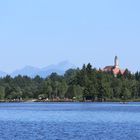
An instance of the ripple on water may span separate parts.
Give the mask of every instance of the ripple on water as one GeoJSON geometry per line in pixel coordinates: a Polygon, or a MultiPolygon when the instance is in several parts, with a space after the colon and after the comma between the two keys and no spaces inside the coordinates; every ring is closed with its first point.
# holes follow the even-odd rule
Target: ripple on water
{"type": "Polygon", "coordinates": [[[32,103],[28,104],[0,104],[0,140],[59,140],[116,140],[140,140],[140,108],[139,104],[131,104],[123,106],[119,104],[98,104],[72,103],[67,103],[43,104],[37,103],[33,104],[32,103]]]}

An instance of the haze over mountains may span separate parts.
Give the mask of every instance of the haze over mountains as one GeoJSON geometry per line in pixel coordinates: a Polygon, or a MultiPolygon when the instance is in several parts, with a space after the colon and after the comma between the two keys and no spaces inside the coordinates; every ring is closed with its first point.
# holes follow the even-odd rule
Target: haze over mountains
{"type": "Polygon", "coordinates": [[[64,61],[57,64],[53,65],[51,65],[47,66],[43,68],[34,67],[29,65],[30,66],[25,66],[24,68],[16,70],[11,73],[7,73],[2,71],[0,71],[0,77],[5,77],[3,76],[9,75],[13,77],[17,76],[18,75],[23,75],[21,76],[26,75],[32,77],[37,76],[35,75],[39,75],[39,76],[44,78],[45,77],[49,75],[53,72],[55,72],[61,75],[62,75],[66,72],[65,71],[71,68],[77,68],[74,65],[67,61],[64,61]]]}

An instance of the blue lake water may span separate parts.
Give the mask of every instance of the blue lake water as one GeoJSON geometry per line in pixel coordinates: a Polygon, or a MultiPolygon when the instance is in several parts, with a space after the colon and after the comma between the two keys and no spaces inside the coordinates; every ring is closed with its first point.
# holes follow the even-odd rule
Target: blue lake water
{"type": "Polygon", "coordinates": [[[140,103],[130,103],[126,104],[112,103],[0,103],[0,140],[140,140],[140,103]]]}

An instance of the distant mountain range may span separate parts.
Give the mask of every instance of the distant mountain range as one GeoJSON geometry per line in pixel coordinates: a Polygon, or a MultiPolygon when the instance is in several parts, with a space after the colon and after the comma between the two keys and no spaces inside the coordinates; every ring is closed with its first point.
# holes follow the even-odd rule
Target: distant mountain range
{"type": "Polygon", "coordinates": [[[31,66],[25,66],[24,68],[17,70],[16,70],[11,73],[6,73],[2,71],[0,71],[0,77],[5,77],[3,76],[9,75],[13,77],[17,76],[18,75],[23,75],[21,76],[26,75],[32,77],[36,76],[37,75],[38,75],[44,78],[45,77],[49,75],[53,72],[55,72],[61,75],[62,75],[66,72],[65,71],[71,68],[76,68],[74,65],[67,61],[62,61],[64,62],[60,62],[59,64],[54,65],[50,65],[46,67],[43,68],[39,68],[31,66]]]}

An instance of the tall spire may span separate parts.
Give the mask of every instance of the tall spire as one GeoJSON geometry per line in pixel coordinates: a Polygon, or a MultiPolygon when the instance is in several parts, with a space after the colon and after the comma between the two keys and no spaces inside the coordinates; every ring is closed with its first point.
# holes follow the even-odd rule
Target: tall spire
{"type": "Polygon", "coordinates": [[[115,56],[114,62],[114,66],[117,68],[119,68],[119,61],[117,56],[115,56]]]}

